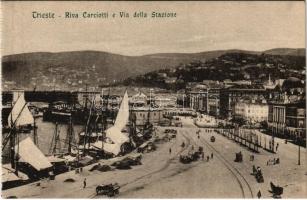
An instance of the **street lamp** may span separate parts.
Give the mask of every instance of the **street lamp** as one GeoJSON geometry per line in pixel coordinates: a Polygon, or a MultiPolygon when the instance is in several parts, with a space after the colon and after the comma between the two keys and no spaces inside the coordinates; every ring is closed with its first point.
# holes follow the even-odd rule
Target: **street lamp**
{"type": "Polygon", "coordinates": [[[298,151],[298,165],[300,165],[300,143],[301,139],[300,141],[300,136],[297,137],[298,151]]]}

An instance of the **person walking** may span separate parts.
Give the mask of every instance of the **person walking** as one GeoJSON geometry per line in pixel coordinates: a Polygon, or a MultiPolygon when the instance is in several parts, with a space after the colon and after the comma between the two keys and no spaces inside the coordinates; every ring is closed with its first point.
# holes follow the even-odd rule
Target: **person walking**
{"type": "Polygon", "coordinates": [[[261,191],[259,190],[257,194],[258,199],[260,199],[262,195],[261,196],[261,191]]]}
{"type": "Polygon", "coordinates": [[[211,159],[213,159],[213,153],[211,153],[211,159]]]}
{"type": "Polygon", "coordinates": [[[170,147],[169,149],[169,153],[170,155],[172,151],[170,147]]]}
{"type": "Polygon", "coordinates": [[[277,152],[279,145],[279,143],[277,143],[276,148],[276,152],[277,152]]]}
{"type": "Polygon", "coordinates": [[[86,186],[86,177],[83,182],[83,188],[87,187],[86,186]]]}

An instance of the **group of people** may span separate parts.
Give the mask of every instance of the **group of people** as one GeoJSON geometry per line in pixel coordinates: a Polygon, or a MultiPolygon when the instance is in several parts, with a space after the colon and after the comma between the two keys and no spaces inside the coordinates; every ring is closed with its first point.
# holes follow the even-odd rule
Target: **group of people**
{"type": "MultiPolygon", "coordinates": [[[[270,141],[269,144],[269,149],[273,151],[274,151],[274,141],[270,141]]],[[[275,152],[277,152],[279,147],[279,143],[277,143],[275,147],[275,152]]]]}
{"type": "Polygon", "coordinates": [[[280,159],[278,158],[272,158],[274,159],[269,159],[267,162],[267,166],[270,165],[280,164],[280,159]]]}
{"type": "MultiPolygon", "coordinates": [[[[213,153],[211,153],[210,157],[208,154],[206,157],[206,158],[207,163],[210,159],[211,156],[211,159],[213,159],[213,153]]],[[[202,159],[203,161],[205,159],[205,155],[203,151],[201,155],[202,159]]]]}

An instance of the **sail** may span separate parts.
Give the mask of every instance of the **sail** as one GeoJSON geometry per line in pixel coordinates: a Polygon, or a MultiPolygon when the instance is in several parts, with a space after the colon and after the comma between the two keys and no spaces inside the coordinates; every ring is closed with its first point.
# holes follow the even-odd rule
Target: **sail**
{"type": "Polygon", "coordinates": [[[103,150],[108,153],[112,154],[117,155],[120,153],[121,149],[121,145],[120,143],[116,143],[112,144],[113,143],[108,143],[100,141],[98,141],[92,144],[92,145],[94,148],[101,149],[102,145],[103,146],[103,150]]]}
{"type": "Polygon", "coordinates": [[[115,155],[119,154],[121,145],[129,141],[129,137],[124,133],[122,131],[126,126],[128,122],[129,118],[129,107],[128,100],[129,102],[127,91],[125,93],[122,101],[115,121],[114,126],[113,126],[106,130],[106,136],[111,142],[112,143],[107,143],[109,142],[104,143],[103,147],[105,151],[113,153],[115,155]]]}
{"type": "Polygon", "coordinates": [[[114,126],[121,130],[126,127],[127,123],[128,123],[129,115],[129,101],[127,91],[126,91],[122,100],[117,116],[115,121],[114,126]]]}
{"type": "Polygon", "coordinates": [[[15,122],[15,126],[21,126],[25,125],[32,124],[34,123],[34,119],[27,105],[26,106],[25,98],[24,100],[23,96],[20,96],[13,107],[11,112],[8,118],[8,124],[11,128],[12,127],[14,122],[15,122]]]}
{"type": "Polygon", "coordinates": [[[20,158],[19,162],[25,162],[29,164],[33,167],[38,171],[48,168],[52,167],[51,163],[49,161],[40,150],[33,142],[30,137],[27,137],[27,138],[20,142],[19,145],[16,145],[15,149],[18,149],[18,154],[20,158]]]}
{"type": "Polygon", "coordinates": [[[129,141],[129,139],[122,131],[126,126],[128,122],[129,118],[129,107],[128,100],[129,102],[127,91],[126,91],[122,100],[117,116],[115,121],[114,126],[113,126],[106,130],[106,136],[111,139],[114,143],[123,143],[129,141]]]}

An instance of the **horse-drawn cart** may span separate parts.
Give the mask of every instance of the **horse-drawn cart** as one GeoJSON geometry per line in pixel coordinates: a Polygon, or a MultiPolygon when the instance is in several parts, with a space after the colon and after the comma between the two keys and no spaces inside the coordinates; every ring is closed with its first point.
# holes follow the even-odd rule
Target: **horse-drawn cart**
{"type": "Polygon", "coordinates": [[[281,198],[281,196],[283,193],[283,187],[277,186],[275,185],[271,182],[270,181],[271,191],[269,191],[273,194],[273,198],[281,198]]]}
{"type": "Polygon", "coordinates": [[[102,185],[98,185],[96,188],[96,194],[99,195],[107,195],[108,197],[112,197],[118,194],[119,194],[119,190],[120,186],[116,183],[112,184],[102,185]]]}

